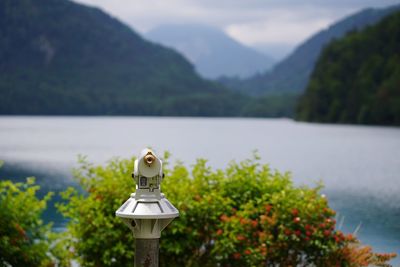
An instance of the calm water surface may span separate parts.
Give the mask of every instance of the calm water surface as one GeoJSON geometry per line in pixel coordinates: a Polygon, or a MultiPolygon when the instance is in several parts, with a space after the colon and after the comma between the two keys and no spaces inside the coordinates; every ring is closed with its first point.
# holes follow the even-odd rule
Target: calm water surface
{"type": "Polygon", "coordinates": [[[27,175],[36,175],[38,182],[48,189],[60,190],[73,182],[70,173],[71,168],[76,166],[77,154],[86,155],[92,162],[101,163],[115,156],[128,157],[135,155],[144,147],[149,146],[161,153],[166,150],[171,152],[174,160],[180,160],[189,166],[194,163],[196,158],[208,158],[210,167],[223,168],[232,160],[237,161],[251,157],[253,151],[257,149],[264,162],[281,171],[291,171],[295,183],[312,185],[321,180],[326,184],[324,190],[332,205],[344,218],[342,230],[352,232],[361,222],[361,228],[358,234],[361,240],[374,246],[376,250],[400,253],[400,128],[309,124],[282,119],[239,119],[128,117],[0,117],[0,158],[6,163],[0,171],[2,180],[6,177],[18,180],[27,175]]]}

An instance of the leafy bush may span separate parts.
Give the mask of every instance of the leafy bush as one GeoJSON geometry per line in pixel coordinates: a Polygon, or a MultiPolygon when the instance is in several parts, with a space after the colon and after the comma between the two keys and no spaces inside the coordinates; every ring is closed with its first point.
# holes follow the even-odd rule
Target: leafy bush
{"type": "Polygon", "coordinates": [[[40,187],[35,184],[35,178],[27,178],[26,183],[14,183],[8,180],[0,181],[0,266],[53,266],[56,261],[54,255],[50,254],[50,246],[53,237],[50,230],[51,225],[45,225],[41,219],[41,214],[46,207],[46,203],[50,198],[53,193],[48,193],[43,199],[39,199],[35,196],[40,187]]]}
{"type": "MultiPolygon", "coordinates": [[[[288,173],[283,174],[270,169],[268,165],[261,165],[256,157],[239,163],[232,163],[224,170],[213,170],[206,166],[206,160],[198,160],[190,173],[186,167],[179,163],[170,168],[168,164],[163,165],[166,176],[161,188],[168,198],[180,211],[180,217],[164,230],[161,238],[160,261],[162,266],[369,266],[375,265],[382,266],[395,255],[389,254],[376,254],[368,247],[361,246],[354,236],[346,235],[335,229],[335,212],[329,208],[326,198],[320,195],[320,185],[314,188],[294,186],[288,173]]],[[[134,241],[129,229],[115,216],[115,212],[135,188],[130,176],[133,166],[133,159],[128,160],[112,160],[104,167],[91,165],[82,159],[80,169],[75,173],[85,193],[70,188],[62,194],[68,202],[58,206],[62,213],[71,219],[68,225],[69,243],[74,247],[75,255],[83,266],[132,266],[134,254],[134,241]]]]}

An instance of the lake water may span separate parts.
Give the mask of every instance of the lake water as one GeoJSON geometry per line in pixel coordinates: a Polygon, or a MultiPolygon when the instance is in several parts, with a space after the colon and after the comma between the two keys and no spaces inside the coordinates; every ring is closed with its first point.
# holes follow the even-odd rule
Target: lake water
{"type": "MultiPolygon", "coordinates": [[[[28,175],[35,175],[39,183],[47,190],[61,190],[74,182],[69,171],[76,165],[77,154],[86,155],[91,162],[102,163],[115,156],[130,157],[137,154],[142,148],[149,146],[161,153],[166,150],[172,153],[172,160],[180,160],[189,166],[195,162],[196,158],[205,158],[209,160],[209,165],[215,168],[223,168],[232,160],[238,161],[251,157],[255,149],[262,158],[262,162],[269,163],[272,168],[282,171],[291,171],[296,184],[314,185],[318,181],[322,180],[325,185],[324,192],[327,196],[331,205],[344,219],[342,230],[352,233],[361,222],[361,227],[358,236],[364,242],[373,246],[379,252],[400,252],[400,128],[376,127],[300,123],[285,119],[196,118],[125,117],[0,117],[0,159],[6,162],[0,170],[0,179],[9,178],[19,180],[28,175]]],[[[55,214],[54,210],[49,210],[45,216],[55,219],[57,227],[62,227],[63,221],[55,214]]]]}

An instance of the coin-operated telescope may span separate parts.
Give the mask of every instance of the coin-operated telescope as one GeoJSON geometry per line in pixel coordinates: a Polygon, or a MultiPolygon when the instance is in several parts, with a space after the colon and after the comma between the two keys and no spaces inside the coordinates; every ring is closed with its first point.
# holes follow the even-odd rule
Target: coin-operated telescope
{"type": "Polygon", "coordinates": [[[136,183],[136,191],[130,197],[116,212],[116,216],[120,217],[124,222],[132,231],[135,238],[135,267],[158,267],[159,239],[162,231],[174,218],[179,216],[179,212],[168,200],[160,190],[160,185],[163,178],[162,162],[151,149],[144,149],[134,164],[134,171],[132,175],[136,183]]]}

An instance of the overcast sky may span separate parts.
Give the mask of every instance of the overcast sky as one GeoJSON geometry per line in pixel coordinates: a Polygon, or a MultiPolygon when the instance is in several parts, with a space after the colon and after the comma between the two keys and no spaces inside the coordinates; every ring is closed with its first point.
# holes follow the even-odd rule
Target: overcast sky
{"type": "Polygon", "coordinates": [[[326,27],[337,20],[367,7],[383,7],[400,3],[400,0],[310,0],[306,1],[296,0],[75,0],[78,2],[98,7],[121,20],[140,33],[143,33],[159,25],[168,24],[200,23],[217,27],[235,39],[250,46],[257,47],[290,49],[303,41],[312,34],[326,27]]]}

